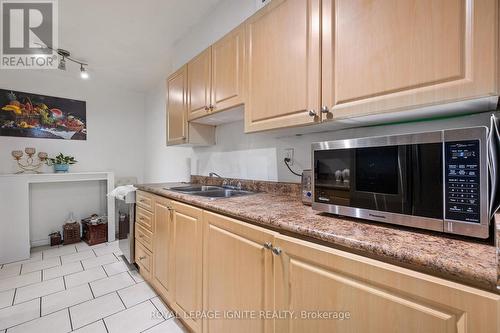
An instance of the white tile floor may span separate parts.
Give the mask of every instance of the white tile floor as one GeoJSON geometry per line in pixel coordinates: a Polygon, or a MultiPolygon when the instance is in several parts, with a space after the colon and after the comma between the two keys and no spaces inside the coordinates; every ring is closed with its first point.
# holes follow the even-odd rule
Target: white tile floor
{"type": "Polygon", "coordinates": [[[121,259],[117,242],[102,244],[91,247],[82,242],[77,244],[55,247],[34,248],[30,259],[10,264],[0,265],[0,333],[18,333],[41,332],[64,333],[72,332],[115,333],[155,332],[180,333],[187,332],[166,307],[151,287],[144,281],[136,270],[131,270],[121,259]]]}

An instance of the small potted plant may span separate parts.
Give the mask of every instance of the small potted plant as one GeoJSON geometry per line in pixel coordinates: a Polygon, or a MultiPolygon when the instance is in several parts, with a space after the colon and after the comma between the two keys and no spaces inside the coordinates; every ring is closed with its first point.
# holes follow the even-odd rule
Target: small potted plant
{"type": "Polygon", "coordinates": [[[66,156],[61,153],[56,156],[52,158],[48,158],[47,161],[47,165],[52,166],[53,164],[55,173],[63,173],[68,172],[69,168],[69,164],[70,165],[77,163],[77,162],[74,157],[70,156],[66,156]]]}

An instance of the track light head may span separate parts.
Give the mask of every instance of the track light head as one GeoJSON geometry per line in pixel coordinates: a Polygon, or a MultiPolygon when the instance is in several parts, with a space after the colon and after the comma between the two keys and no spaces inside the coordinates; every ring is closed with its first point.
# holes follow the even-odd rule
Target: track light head
{"type": "Polygon", "coordinates": [[[62,57],[59,62],[58,69],[64,71],[66,71],[66,62],[65,57],[62,57]]]}
{"type": "Polygon", "coordinates": [[[81,63],[81,67],[80,69],[81,73],[80,74],[82,79],[87,79],[89,78],[89,74],[85,67],[81,63]]]}

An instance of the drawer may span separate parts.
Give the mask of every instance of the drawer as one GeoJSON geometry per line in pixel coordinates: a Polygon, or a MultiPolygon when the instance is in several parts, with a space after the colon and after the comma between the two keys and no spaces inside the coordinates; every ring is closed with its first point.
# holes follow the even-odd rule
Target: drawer
{"type": "Polygon", "coordinates": [[[135,240],[140,242],[144,247],[150,251],[152,251],[152,233],[144,228],[139,224],[135,224],[135,240]]]}
{"type": "Polygon", "coordinates": [[[136,207],[136,223],[140,224],[142,227],[151,232],[153,232],[153,214],[150,212],[140,207],[136,207]]]}
{"type": "Polygon", "coordinates": [[[151,252],[148,251],[140,242],[136,241],[135,244],[135,261],[137,265],[138,265],[140,269],[140,273],[143,277],[146,280],[150,280],[151,276],[152,258],[151,252]]]}
{"type": "Polygon", "coordinates": [[[146,192],[141,191],[137,191],[136,194],[136,204],[137,206],[142,208],[151,212],[153,212],[153,195],[146,192]]]}

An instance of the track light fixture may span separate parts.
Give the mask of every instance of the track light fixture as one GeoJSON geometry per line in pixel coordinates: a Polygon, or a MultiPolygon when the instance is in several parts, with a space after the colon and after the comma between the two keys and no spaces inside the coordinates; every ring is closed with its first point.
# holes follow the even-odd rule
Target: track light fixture
{"type": "Polygon", "coordinates": [[[80,65],[80,75],[82,79],[87,79],[89,78],[89,74],[87,68],[85,67],[89,65],[86,62],[76,59],[72,57],[70,52],[66,50],[62,49],[54,49],[49,46],[42,44],[36,43],[39,45],[44,48],[47,48],[51,50],[56,51],[59,56],[59,60],[58,69],[61,70],[66,71],[66,66],[67,60],[80,65]]]}

